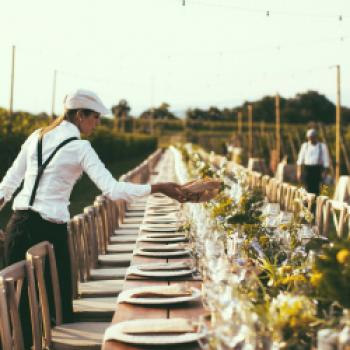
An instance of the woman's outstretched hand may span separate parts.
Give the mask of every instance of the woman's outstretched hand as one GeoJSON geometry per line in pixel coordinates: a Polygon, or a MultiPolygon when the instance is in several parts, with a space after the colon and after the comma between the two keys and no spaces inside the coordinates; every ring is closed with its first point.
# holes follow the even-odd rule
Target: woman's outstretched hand
{"type": "Polygon", "coordinates": [[[172,182],[163,182],[165,183],[160,183],[152,185],[152,189],[151,193],[162,193],[169,197],[173,198],[182,203],[186,201],[187,197],[186,192],[182,187],[182,186],[176,183],[172,182]]]}

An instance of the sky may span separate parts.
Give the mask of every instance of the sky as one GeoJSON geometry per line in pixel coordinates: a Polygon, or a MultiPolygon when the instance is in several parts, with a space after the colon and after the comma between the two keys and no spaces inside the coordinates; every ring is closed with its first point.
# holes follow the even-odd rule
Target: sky
{"type": "Polygon", "coordinates": [[[58,70],[54,111],[57,115],[63,111],[62,101],[66,94],[79,88],[94,90],[109,108],[125,97],[132,108],[131,113],[137,115],[147,108],[168,102],[171,110],[180,113],[186,109],[196,107],[206,108],[213,105],[220,107],[234,107],[247,100],[252,101],[278,92],[285,97],[292,97],[297,93],[316,89],[334,102],[336,98],[336,64],[341,66],[342,105],[350,106],[350,0],[108,0],[0,0],[1,17],[0,26],[0,106],[8,108],[10,96],[11,59],[12,45],[16,45],[14,100],[14,110],[24,110],[35,113],[44,112],[51,113],[54,70],[58,70]]]}

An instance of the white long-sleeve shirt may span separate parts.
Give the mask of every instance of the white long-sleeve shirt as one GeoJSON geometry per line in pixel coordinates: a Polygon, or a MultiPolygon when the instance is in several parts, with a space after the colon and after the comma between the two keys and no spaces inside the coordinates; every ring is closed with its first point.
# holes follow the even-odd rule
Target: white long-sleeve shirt
{"type": "Polygon", "coordinates": [[[79,138],[67,144],[58,151],[46,168],[40,181],[32,208],[28,205],[38,170],[37,153],[37,146],[39,134],[38,130],[29,136],[22,146],[17,157],[0,184],[0,199],[4,198],[5,202],[10,200],[14,192],[24,178],[24,186],[13,201],[13,210],[24,210],[30,208],[38,213],[45,219],[59,223],[67,222],[70,217],[68,208],[71,191],[75,183],[84,171],[102,192],[112,200],[121,199],[129,200],[151,194],[151,185],[142,185],[116,181],[111,174],[105,167],[92,147],[89,141],[80,139],[80,133],[78,128],[70,122],[65,121],[43,136],[42,145],[43,163],[62,141],[71,137],[79,138]]]}
{"type": "Polygon", "coordinates": [[[313,144],[310,142],[306,142],[302,144],[298,157],[297,164],[300,165],[321,165],[326,168],[328,168],[330,164],[328,151],[327,146],[323,143],[319,143],[313,144]]]}

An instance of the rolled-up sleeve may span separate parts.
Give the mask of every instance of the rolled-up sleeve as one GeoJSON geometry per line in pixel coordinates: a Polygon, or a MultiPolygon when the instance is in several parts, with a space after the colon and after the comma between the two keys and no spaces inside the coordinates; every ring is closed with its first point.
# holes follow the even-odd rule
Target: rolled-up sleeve
{"type": "Polygon", "coordinates": [[[81,156],[80,162],[83,169],[91,179],[102,192],[106,196],[113,200],[122,199],[129,201],[147,195],[151,193],[151,186],[148,184],[135,184],[127,182],[121,182],[116,180],[106,168],[88,141],[81,141],[82,145],[81,156]]]}
{"type": "Polygon", "coordinates": [[[29,141],[33,134],[23,143],[23,144],[19,153],[0,184],[0,198],[4,198],[5,202],[11,200],[12,196],[21,183],[24,177],[27,165],[27,150],[29,141]]]}

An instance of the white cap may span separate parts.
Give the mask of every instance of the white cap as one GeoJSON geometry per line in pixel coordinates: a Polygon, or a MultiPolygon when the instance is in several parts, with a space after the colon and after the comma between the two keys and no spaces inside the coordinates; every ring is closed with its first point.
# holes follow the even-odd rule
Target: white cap
{"type": "Polygon", "coordinates": [[[64,101],[64,109],[89,109],[101,114],[101,115],[105,115],[110,114],[110,110],[105,107],[101,100],[94,92],[87,90],[81,89],[76,90],[76,91],[65,96],[64,101]]]}
{"type": "Polygon", "coordinates": [[[309,129],[306,134],[306,135],[308,138],[311,137],[317,136],[317,131],[314,129],[309,129]]]}

